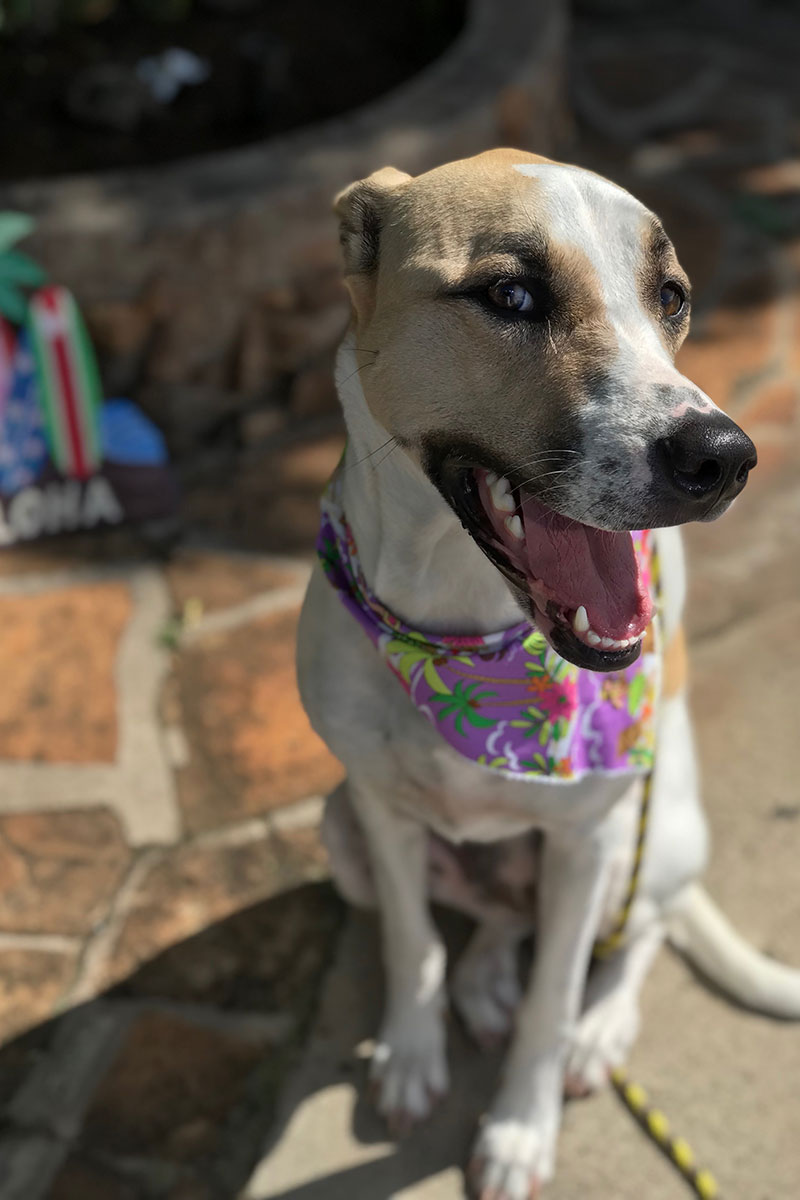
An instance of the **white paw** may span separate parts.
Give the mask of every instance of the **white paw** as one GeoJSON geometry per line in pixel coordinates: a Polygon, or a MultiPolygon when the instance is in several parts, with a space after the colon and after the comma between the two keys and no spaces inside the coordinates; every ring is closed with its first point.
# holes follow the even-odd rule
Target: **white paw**
{"type": "Polygon", "coordinates": [[[551,1128],[531,1122],[508,1118],[498,1119],[490,1116],[480,1133],[475,1145],[467,1172],[468,1193],[476,1200],[536,1200],[543,1184],[553,1177],[557,1121],[551,1128]]]}
{"type": "Polygon", "coordinates": [[[403,1137],[414,1125],[428,1116],[437,1102],[446,1094],[448,1087],[448,1072],[446,1060],[444,1026],[438,1014],[417,1013],[401,1022],[388,1023],[384,1026],[373,1053],[370,1071],[371,1087],[379,1113],[384,1117],[393,1137],[403,1137]]]}
{"type": "Polygon", "coordinates": [[[612,1072],[626,1061],[638,1035],[640,1022],[639,1009],[635,998],[622,989],[611,993],[588,1008],[578,1022],[567,1059],[565,1075],[565,1091],[572,1096],[586,1095],[605,1087],[612,1072]]]}
{"type": "Polygon", "coordinates": [[[522,991],[520,983],[516,948],[504,944],[482,953],[466,952],[455,969],[450,989],[453,1003],[471,1035],[482,1048],[490,1049],[505,1041],[512,1030],[515,1014],[521,999],[522,991]]]}

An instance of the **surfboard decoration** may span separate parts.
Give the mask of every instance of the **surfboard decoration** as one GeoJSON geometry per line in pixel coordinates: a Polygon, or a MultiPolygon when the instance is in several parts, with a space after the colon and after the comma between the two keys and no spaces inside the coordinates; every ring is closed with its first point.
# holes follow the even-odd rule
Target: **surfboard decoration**
{"type": "Polygon", "coordinates": [[[39,287],[26,302],[25,320],[18,324],[0,317],[0,547],[67,532],[96,530],[128,522],[145,522],[173,515],[178,505],[177,485],[161,432],[132,401],[122,398],[104,400],[96,359],[79,308],[65,287],[39,287]]]}
{"type": "Polygon", "coordinates": [[[99,410],[103,398],[97,364],[81,314],[71,293],[62,286],[47,286],[34,293],[29,303],[27,324],[37,370],[40,400],[43,410],[50,454],[57,469],[70,478],[86,479],[96,471],[102,459],[99,429],[99,410]]]}

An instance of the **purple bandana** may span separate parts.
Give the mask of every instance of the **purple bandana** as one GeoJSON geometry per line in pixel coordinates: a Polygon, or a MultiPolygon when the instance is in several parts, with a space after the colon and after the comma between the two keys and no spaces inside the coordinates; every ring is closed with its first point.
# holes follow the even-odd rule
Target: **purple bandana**
{"type": "MultiPolygon", "coordinates": [[[[357,548],[340,503],[340,479],[336,472],[324,496],[317,550],[328,579],[415,704],[451,746],[468,758],[507,777],[565,782],[578,780],[589,772],[644,774],[653,768],[655,734],[654,709],[661,680],[656,617],[652,622],[640,658],[626,670],[609,674],[580,669],[555,653],[538,630],[526,620],[507,630],[482,636],[434,636],[411,630],[371,595],[361,570],[357,548]]],[[[646,581],[650,581],[651,538],[647,530],[633,533],[635,550],[646,581]]]]}

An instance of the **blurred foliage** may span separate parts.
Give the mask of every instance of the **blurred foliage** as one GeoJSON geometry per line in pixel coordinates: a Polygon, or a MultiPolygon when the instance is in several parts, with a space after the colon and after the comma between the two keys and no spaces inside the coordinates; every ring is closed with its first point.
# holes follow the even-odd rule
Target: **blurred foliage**
{"type": "Polygon", "coordinates": [[[42,33],[51,32],[60,25],[72,23],[97,24],[126,8],[144,18],[162,23],[184,19],[190,13],[194,0],[0,0],[0,34],[27,31],[42,33]]]}
{"type": "Polygon", "coordinates": [[[27,302],[23,289],[39,287],[44,281],[45,275],[41,268],[30,258],[14,249],[15,244],[30,233],[34,222],[24,214],[13,212],[0,212],[0,313],[15,323],[23,323],[27,310],[27,302]]]}

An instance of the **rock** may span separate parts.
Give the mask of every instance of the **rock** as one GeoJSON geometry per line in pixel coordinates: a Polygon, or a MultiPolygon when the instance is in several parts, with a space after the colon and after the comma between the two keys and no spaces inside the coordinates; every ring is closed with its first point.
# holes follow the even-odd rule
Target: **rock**
{"type": "Polygon", "coordinates": [[[291,416],[298,419],[320,416],[337,411],[339,403],[333,373],[333,362],[329,359],[326,363],[298,372],[291,384],[289,405],[291,416]]]}
{"type": "Polygon", "coordinates": [[[88,934],[103,917],[130,858],[118,821],[109,811],[102,810],[8,814],[0,818],[0,925],[4,931],[37,932],[43,929],[60,934],[88,934]]]}
{"type": "Polygon", "coordinates": [[[155,1010],[142,1012],[134,1022],[114,1062],[98,1088],[86,1116],[81,1141],[84,1146],[122,1155],[150,1156],[172,1162],[190,1162],[200,1155],[214,1151],[220,1140],[226,1116],[242,1096],[249,1074],[259,1061],[264,1049],[251,1035],[245,1038],[181,1018],[168,1012],[155,1010]]]}
{"type": "Polygon", "coordinates": [[[114,670],[119,643],[131,612],[131,599],[127,586],[117,582],[82,585],[40,594],[0,597],[0,656],[5,665],[3,687],[0,693],[0,758],[7,760],[70,763],[114,762],[117,745],[116,692],[114,670]]]}
{"type": "Polygon", "coordinates": [[[244,819],[330,790],[341,778],[341,767],[310,727],[299,698],[295,675],[295,638],[297,613],[289,612],[256,621],[246,627],[207,637],[186,648],[177,666],[187,738],[192,748],[192,768],[179,779],[180,798],[188,826],[201,829],[214,823],[222,805],[228,819],[244,819]]]}
{"type": "Polygon", "coordinates": [[[99,358],[106,395],[130,393],[138,379],[154,326],[153,315],[145,303],[116,300],[106,300],[87,305],[84,309],[88,329],[99,358]]]}
{"type": "Polygon", "coordinates": [[[221,425],[235,417],[246,403],[246,396],[233,391],[201,384],[178,384],[150,383],[138,392],[137,398],[143,408],[164,432],[171,453],[178,458],[189,456],[201,445],[216,435],[221,425]]]}
{"type": "Polygon", "coordinates": [[[50,1017],[59,998],[72,980],[75,969],[75,954],[27,949],[9,949],[0,952],[0,1038],[5,1041],[50,1017]]]}
{"type": "Polygon", "coordinates": [[[344,301],[310,313],[299,311],[276,313],[270,318],[268,326],[270,343],[274,364],[277,369],[292,372],[304,364],[336,346],[344,334],[349,317],[349,305],[344,301]]]}
{"type": "Polygon", "coordinates": [[[248,310],[244,317],[235,356],[234,379],[234,386],[237,390],[249,393],[254,393],[265,389],[274,378],[273,356],[271,352],[267,320],[263,309],[256,307],[248,310]]]}
{"type": "Polygon", "coordinates": [[[287,419],[287,413],[284,409],[276,405],[268,406],[263,406],[255,410],[243,414],[239,424],[239,429],[242,442],[247,446],[251,446],[266,442],[286,427],[287,419]]]}

